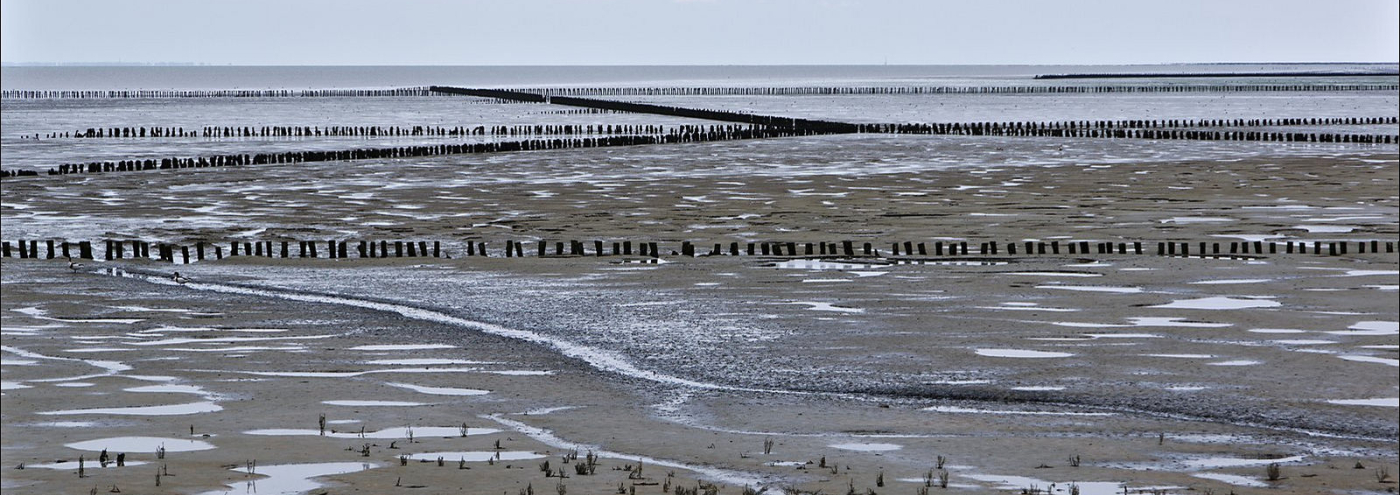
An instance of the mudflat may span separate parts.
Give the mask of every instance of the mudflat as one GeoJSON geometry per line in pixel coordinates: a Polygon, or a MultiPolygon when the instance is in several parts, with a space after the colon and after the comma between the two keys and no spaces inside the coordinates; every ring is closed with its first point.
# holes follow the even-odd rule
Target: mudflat
{"type": "Polygon", "coordinates": [[[299,239],[441,240],[451,258],[369,259],[228,258],[177,266],[149,261],[3,260],[4,488],[19,493],[99,491],[194,493],[274,492],[304,476],[334,492],[380,493],[414,487],[433,492],[654,493],[715,483],[722,494],[759,486],[792,491],[907,493],[929,486],[978,491],[1078,486],[1081,492],[1383,492],[1396,487],[1397,255],[1355,251],[1355,241],[1395,242],[1400,224],[1394,147],[1338,148],[1231,160],[1109,159],[1102,147],[1044,165],[998,164],[995,155],[1076,154],[1049,140],[826,136],[813,138],[506,155],[5,180],[5,238],[135,238],[176,242],[299,239]],[[678,256],[679,243],[779,242],[843,242],[872,243],[878,256],[678,256]],[[499,257],[503,241],[612,241],[659,242],[662,256],[499,257]],[[1062,243],[1060,254],[892,255],[892,243],[1062,243]],[[1144,243],[1145,254],[1067,253],[1070,241],[1144,243]],[[967,145],[987,152],[974,167],[927,163],[941,149],[967,145]],[[1256,252],[1253,242],[1308,242],[1308,253],[1256,252]],[[1346,255],[1314,254],[1313,241],[1352,243],[1346,255]],[[1156,256],[1158,242],[1189,243],[1190,256],[1156,256]],[[128,465],[99,467],[95,460],[105,444],[128,465]],[[467,242],[488,242],[493,257],[464,257],[467,242]],[[1199,243],[1223,244],[1227,253],[1201,256],[1199,243]],[[1229,255],[1229,244],[1249,241],[1248,252],[1229,255]]]}

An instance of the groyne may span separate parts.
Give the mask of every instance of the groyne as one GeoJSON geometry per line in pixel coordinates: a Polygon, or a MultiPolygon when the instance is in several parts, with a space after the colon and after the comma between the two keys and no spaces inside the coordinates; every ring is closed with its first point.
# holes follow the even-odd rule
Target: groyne
{"type": "Polygon", "coordinates": [[[1007,260],[1015,257],[1119,255],[1209,258],[1254,258],[1284,255],[1340,256],[1396,253],[1394,240],[1237,241],[1233,242],[1164,240],[1148,241],[1057,240],[1053,241],[938,241],[910,240],[880,243],[868,240],[739,242],[685,241],[664,243],[645,239],[603,240],[506,239],[496,244],[480,238],[452,240],[301,240],[297,239],[169,242],[132,239],[105,239],[97,241],[58,239],[2,241],[3,257],[26,259],[69,259],[106,260],[139,259],[182,264],[233,257],[320,259],[451,258],[474,257],[521,258],[584,257],[698,258],[724,256],[757,256],[773,258],[839,258],[885,263],[897,260],[979,259],[984,260],[1007,260]]]}

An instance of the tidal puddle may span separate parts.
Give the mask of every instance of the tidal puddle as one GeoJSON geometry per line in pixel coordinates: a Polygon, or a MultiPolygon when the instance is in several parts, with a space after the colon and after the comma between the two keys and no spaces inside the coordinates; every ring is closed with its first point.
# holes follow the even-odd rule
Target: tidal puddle
{"type": "Polygon", "coordinates": [[[1272,282],[1272,279],[1219,279],[1217,280],[1210,280],[1191,282],[1194,285],[1223,285],[1246,284],[1255,284],[1272,282]]]}
{"type": "Polygon", "coordinates": [[[426,403],[406,401],[368,400],[330,400],[326,401],[322,401],[323,404],[339,406],[364,407],[410,407],[426,405],[426,403]]]}
{"type": "Polygon", "coordinates": [[[416,366],[451,365],[486,364],[499,364],[491,362],[462,360],[456,359],[416,358],[409,359],[387,359],[366,361],[365,364],[376,365],[393,365],[416,366]]]}
{"type": "Polygon", "coordinates": [[[1273,463],[1285,464],[1302,461],[1305,457],[1301,455],[1276,458],[1245,458],[1223,457],[1213,457],[1189,459],[1180,462],[1180,464],[1188,469],[1209,469],[1264,466],[1273,463]]]}
{"type": "Polygon", "coordinates": [[[1238,486],[1263,488],[1269,485],[1255,477],[1222,473],[1192,473],[1193,477],[1218,481],[1228,484],[1238,486]]]}
{"type": "Polygon", "coordinates": [[[1181,487],[1165,486],[1128,487],[1126,483],[1118,482],[1051,482],[1034,478],[1018,476],[967,474],[960,474],[959,476],[987,483],[995,484],[997,490],[1019,490],[1023,493],[1031,493],[1032,488],[1039,490],[1035,493],[1045,493],[1050,494],[1053,486],[1055,492],[1070,493],[1071,485],[1078,489],[1074,492],[1083,495],[1118,495],[1126,493],[1166,493],[1171,490],[1177,490],[1181,487]]]}
{"type": "Polygon", "coordinates": [[[449,461],[484,462],[489,460],[504,461],[528,460],[545,458],[545,455],[526,451],[461,451],[457,452],[431,452],[412,454],[407,457],[412,460],[425,461],[435,461],[439,458],[449,461]]]}
{"type": "Polygon", "coordinates": [[[1132,287],[1094,286],[1078,286],[1056,285],[1040,285],[1034,287],[1040,289],[1044,289],[1065,290],[1087,292],[1112,293],[1130,294],[1143,292],[1142,288],[1132,287]]]}
{"type": "Polygon", "coordinates": [[[1261,361],[1247,360],[1230,360],[1228,361],[1206,363],[1207,365],[1216,366],[1223,366],[1227,367],[1238,366],[1251,366],[1261,364],[1261,361]]]}
{"type": "Polygon", "coordinates": [[[245,431],[243,434],[261,436],[322,436],[333,438],[399,439],[409,438],[410,434],[416,438],[439,437],[444,438],[494,434],[502,430],[491,428],[468,428],[464,429],[460,427],[397,427],[374,431],[361,432],[335,431],[327,431],[323,436],[318,429],[262,429],[245,431]]]}
{"type": "Polygon", "coordinates": [[[974,414],[1003,415],[1050,416],[1064,416],[1097,417],[1112,416],[1116,413],[1096,412],[1048,411],[1001,410],[991,409],[968,408],[953,406],[935,406],[922,409],[923,411],[956,414],[974,414]]]}
{"type": "Polygon", "coordinates": [[[1230,310],[1279,307],[1282,303],[1265,298],[1239,298],[1220,296],[1203,298],[1176,300],[1165,305],[1148,306],[1153,308],[1176,309],[1221,310],[1230,310]]]}
{"type": "Polygon", "coordinates": [[[1340,331],[1330,331],[1326,333],[1337,335],[1368,336],[1372,336],[1395,335],[1400,334],[1400,322],[1388,321],[1362,321],[1348,327],[1348,330],[1340,331]]]}
{"type": "Polygon", "coordinates": [[[469,396],[484,395],[490,392],[486,390],[444,387],[432,387],[401,383],[387,383],[385,385],[412,390],[421,393],[433,395],[460,396],[469,396]]]}
{"type": "Polygon", "coordinates": [[[842,443],[829,445],[829,447],[844,450],[867,452],[880,452],[898,450],[902,448],[902,445],[886,443],[842,443]]]}
{"type": "Polygon", "coordinates": [[[830,303],[803,301],[795,301],[788,304],[801,305],[808,305],[810,310],[817,311],[821,311],[847,313],[863,313],[865,309],[857,308],[852,308],[837,306],[830,303]]]}
{"type": "Polygon", "coordinates": [[[1326,401],[1331,404],[1344,405],[1386,407],[1395,408],[1400,407],[1400,398],[1393,398],[1352,399],[1330,400],[1326,401]]]}
{"type": "Polygon", "coordinates": [[[233,469],[232,471],[255,475],[268,476],[264,478],[230,484],[228,489],[205,492],[199,495],[224,495],[236,492],[239,485],[244,485],[243,492],[267,494],[294,494],[303,493],[324,486],[311,478],[357,472],[379,467],[375,464],[358,462],[337,462],[335,463],[289,464],[281,465],[259,465],[251,468],[247,467],[233,469]]]}
{"type": "Polygon", "coordinates": [[[817,259],[795,259],[774,263],[772,266],[776,268],[785,269],[828,270],[870,270],[883,268],[887,268],[889,265],[879,264],[864,264],[845,262],[828,261],[817,259]]]}
{"type": "Polygon", "coordinates": [[[388,344],[384,345],[365,345],[348,348],[349,350],[368,351],[386,351],[409,350],[422,350],[445,349],[455,348],[455,346],[444,344],[411,344],[395,345],[388,344]]]}
{"type": "Polygon", "coordinates": [[[1027,350],[1017,349],[984,349],[975,350],[977,355],[989,357],[1018,358],[1063,358],[1072,356],[1075,354],[1062,352],[1027,350]]]}
{"type": "MultiPolygon", "coordinates": [[[[32,464],[24,464],[25,469],[31,468],[61,470],[77,470],[79,464],[76,460],[72,461],[61,460],[50,463],[32,464]]],[[[99,462],[95,459],[87,459],[83,464],[83,469],[101,469],[110,468],[114,469],[118,468],[116,462],[110,460],[104,464],[99,462]]],[[[148,462],[143,461],[125,460],[122,467],[133,467],[148,464],[148,462]]]]}
{"type": "Polygon", "coordinates": [[[81,415],[90,414],[113,415],[153,416],[184,415],[217,412],[224,409],[213,401],[204,401],[194,403],[152,406],[81,409],[37,412],[41,415],[81,415]]]}
{"type": "Polygon", "coordinates": [[[1350,361],[1359,362],[1382,364],[1388,365],[1394,367],[1400,367],[1400,360],[1395,359],[1361,355],[1338,355],[1339,358],[1350,361]]]}
{"type": "Polygon", "coordinates": [[[118,437],[99,439],[65,444],[65,446],[73,449],[89,451],[98,451],[107,450],[114,453],[123,452],[140,452],[153,453],[162,448],[169,452],[183,452],[209,450],[217,447],[201,440],[154,437],[131,436],[133,437],[118,437]]]}
{"type": "Polygon", "coordinates": [[[1166,358],[1193,359],[1212,359],[1217,357],[1216,355],[1208,354],[1142,354],[1142,356],[1166,358]]]}

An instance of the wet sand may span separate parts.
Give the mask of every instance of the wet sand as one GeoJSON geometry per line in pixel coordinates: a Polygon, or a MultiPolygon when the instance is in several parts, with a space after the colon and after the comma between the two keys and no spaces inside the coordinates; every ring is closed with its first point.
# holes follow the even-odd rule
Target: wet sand
{"type": "MultiPolygon", "coordinates": [[[[843,260],[861,266],[785,265],[764,257],[676,258],[658,266],[595,258],[332,261],[236,259],[177,267],[194,281],[182,286],[164,281],[172,267],[145,262],[94,263],[75,274],[64,263],[7,259],[3,270],[5,491],[154,490],[155,466],[167,466],[160,490],[196,494],[252,479],[233,468],[299,463],[373,463],[373,469],[330,477],[333,492],[379,493],[407,486],[478,494],[555,489],[535,459],[485,462],[398,462],[402,454],[513,451],[545,455],[556,469],[571,448],[606,450],[594,475],[561,480],[572,493],[612,493],[620,484],[659,494],[670,470],[676,486],[709,480],[736,494],[745,483],[823,491],[913,492],[944,455],[951,486],[968,492],[1049,484],[1122,492],[1119,486],[1251,492],[1385,491],[1376,470],[1397,473],[1395,398],[1396,256],[1354,254],[1338,257],[1287,255],[1216,259],[1108,255],[1016,257],[969,264],[883,264],[883,260],[843,260]],[[215,449],[170,453],[131,452],[127,459],[149,463],[118,469],[12,469],[97,454],[63,445],[124,435],[189,439],[191,429],[215,449]],[[315,429],[323,413],[338,433],[416,427],[500,429],[467,437],[398,439],[253,435],[254,429],[315,429]],[[370,308],[364,302],[402,305],[541,336],[534,343],[465,325],[370,308]],[[168,416],[53,411],[205,403],[221,410],[168,416]],[[159,383],[197,386],[180,392],[125,391],[159,383]],[[356,350],[359,346],[441,344],[449,348],[356,350]],[[292,295],[337,294],[344,302],[305,302],[292,295]],[[326,401],[398,401],[420,405],[336,405],[326,401]],[[641,481],[619,469],[645,455],[641,481]],[[1283,480],[1264,480],[1268,463],[1281,463],[1283,480]],[[609,355],[651,375],[607,365],[609,355]],[[261,295],[228,294],[229,287],[257,288],[261,295]],[[117,361],[104,369],[78,360],[117,361]]],[[[787,154],[792,142],[721,143],[689,155],[657,148],[526,154],[458,167],[425,165],[391,187],[365,163],[5,182],[5,239],[65,232],[178,240],[342,236],[504,240],[620,238],[664,241],[1034,239],[1223,241],[1262,236],[1283,240],[1394,239],[1398,230],[1394,148],[1327,156],[1210,161],[917,169],[925,140],[824,141],[825,166],[809,173],[791,170],[819,157],[787,154]],[[858,174],[879,156],[891,173],[858,174]],[[70,220],[101,209],[80,226],[70,220]]],[[[1037,139],[1008,144],[1007,154],[1046,152],[1037,139]]]]}

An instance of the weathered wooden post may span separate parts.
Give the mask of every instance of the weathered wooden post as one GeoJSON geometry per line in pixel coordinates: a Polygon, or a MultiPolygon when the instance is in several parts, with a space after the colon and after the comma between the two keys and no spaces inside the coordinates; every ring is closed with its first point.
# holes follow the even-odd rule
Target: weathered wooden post
{"type": "MultiPolygon", "coordinates": [[[[65,240],[61,242],[61,255],[66,259],[71,259],[70,247],[69,242],[65,240]]],[[[1364,247],[1362,251],[1364,253],[1364,247]]]]}
{"type": "Polygon", "coordinates": [[[652,258],[659,258],[660,256],[658,247],[658,243],[654,242],[650,242],[649,244],[651,252],[652,258]]]}
{"type": "Polygon", "coordinates": [[[92,247],[90,241],[82,241],[79,243],[80,257],[82,259],[93,259],[92,247]]]}
{"type": "Polygon", "coordinates": [[[632,245],[631,241],[623,241],[623,255],[632,255],[632,245]]]}
{"type": "Polygon", "coordinates": [[[849,257],[854,256],[854,246],[853,241],[848,240],[844,240],[842,243],[842,251],[845,256],[849,257]]]}
{"type": "Polygon", "coordinates": [[[7,257],[11,257],[11,241],[3,241],[3,254],[0,254],[0,256],[7,257]]]}
{"type": "Polygon", "coordinates": [[[427,257],[429,252],[428,247],[426,241],[418,241],[418,252],[420,256],[427,257]]]}
{"type": "Polygon", "coordinates": [[[20,259],[29,259],[29,253],[27,244],[25,240],[17,240],[18,247],[18,251],[20,259]]]}
{"type": "Polygon", "coordinates": [[[404,247],[402,241],[395,241],[394,244],[395,258],[399,258],[403,257],[404,253],[404,247]]]}
{"type": "Polygon", "coordinates": [[[433,243],[432,256],[435,258],[440,258],[441,256],[440,245],[440,241],[436,240],[433,243]]]}
{"type": "MultiPolygon", "coordinates": [[[[254,256],[261,257],[263,256],[263,246],[262,242],[254,243],[254,256]]],[[[272,253],[268,253],[269,255],[272,253]]]]}
{"type": "Polygon", "coordinates": [[[214,245],[214,249],[216,260],[220,260],[223,258],[222,247],[217,245],[214,245]]]}
{"type": "Polygon", "coordinates": [[[190,264],[190,251],[188,246],[181,246],[181,249],[183,261],[184,264],[190,264]]]}
{"type": "Polygon", "coordinates": [[[411,258],[417,256],[414,243],[415,242],[409,241],[406,243],[407,247],[407,256],[411,258]]]}
{"type": "MultiPolygon", "coordinates": [[[[944,254],[943,242],[937,240],[934,244],[934,250],[935,256],[943,256],[944,254]]],[[[1010,253],[1014,255],[1014,252],[1010,253]]],[[[1010,244],[1013,245],[1015,244],[1010,244]]]]}
{"type": "Polygon", "coordinates": [[[871,243],[865,242],[863,245],[863,255],[869,256],[873,254],[873,247],[871,243]]]}
{"type": "Polygon", "coordinates": [[[46,240],[46,259],[54,259],[56,255],[55,250],[55,241],[51,239],[46,240]]]}
{"type": "Polygon", "coordinates": [[[730,256],[739,256],[740,254],[739,242],[731,242],[730,247],[730,256]]]}
{"type": "Polygon", "coordinates": [[[682,246],[682,256],[690,257],[694,257],[694,248],[690,241],[683,241],[682,246]]]}
{"type": "Polygon", "coordinates": [[[1017,254],[1017,245],[1013,242],[1009,242],[1007,245],[1007,251],[1008,255],[1012,255],[1013,256],[1017,254]]]}
{"type": "Polygon", "coordinates": [[[771,249],[769,243],[765,242],[761,242],[763,243],[759,243],[760,250],[762,255],[766,256],[770,255],[771,249]]]}
{"type": "Polygon", "coordinates": [[[603,241],[599,240],[594,240],[595,255],[598,257],[604,256],[604,245],[603,241]]]}

